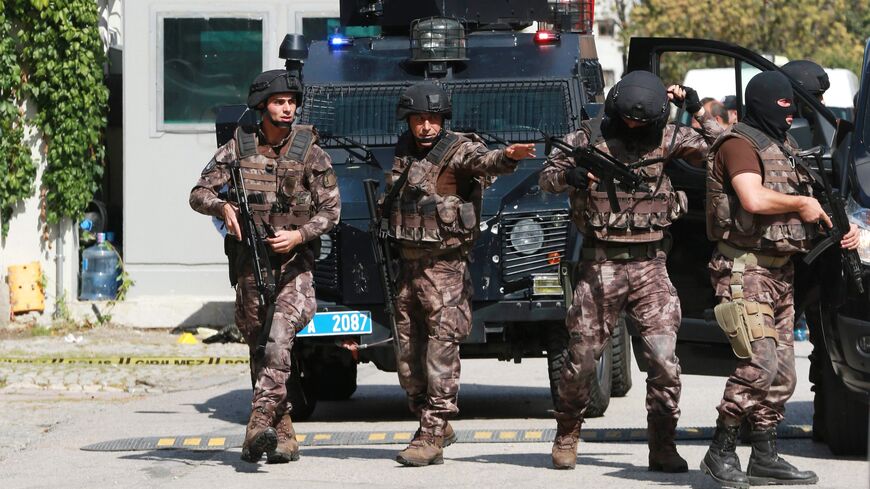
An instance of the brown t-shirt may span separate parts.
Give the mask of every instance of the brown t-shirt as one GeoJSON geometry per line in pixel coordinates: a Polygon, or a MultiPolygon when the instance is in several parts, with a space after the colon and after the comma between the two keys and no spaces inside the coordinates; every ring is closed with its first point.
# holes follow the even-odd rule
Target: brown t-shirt
{"type": "Polygon", "coordinates": [[[730,138],[723,143],[718,149],[715,159],[716,167],[724,169],[728,177],[722,180],[728,182],[736,176],[743,173],[749,173],[762,174],[762,164],[759,155],[752,145],[746,140],[739,138],[730,138]]]}
{"type": "Polygon", "coordinates": [[[730,138],[720,145],[714,157],[714,163],[712,171],[723,182],[726,192],[732,193],[733,189],[731,181],[735,176],[744,173],[753,173],[762,175],[762,164],[758,154],[755,150],[751,143],[741,138],[730,138]]]}

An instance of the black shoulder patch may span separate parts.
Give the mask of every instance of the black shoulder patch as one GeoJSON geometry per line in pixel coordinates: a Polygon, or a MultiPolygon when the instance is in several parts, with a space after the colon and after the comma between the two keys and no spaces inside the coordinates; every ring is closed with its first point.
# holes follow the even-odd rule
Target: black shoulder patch
{"type": "Polygon", "coordinates": [[[204,176],[215,168],[217,164],[217,160],[213,157],[204,168],[201,173],[201,176],[204,176]]]}

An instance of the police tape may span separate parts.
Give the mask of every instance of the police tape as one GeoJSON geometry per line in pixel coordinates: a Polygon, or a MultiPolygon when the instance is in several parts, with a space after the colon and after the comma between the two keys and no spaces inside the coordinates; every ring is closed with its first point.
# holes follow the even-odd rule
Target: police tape
{"type": "Polygon", "coordinates": [[[212,366],[235,365],[246,365],[250,362],[248,357],[149,357],[117,356],[115,357],[83,357],[79,358],[73,357],[69,358],[63,357],[10,357],[6,358],[0,357],[0,366],[9,365],[105,365],[132,366],[212,366]]]}
{"type": "MultiPolygon", "coordinates": [[[[242,446],[245,437],[240,434],[204,435],[129,438],[102,442],[83,447],[84,451],[146,451],[171,449],[201,451],[235,449],[242,446]]],[[[383,431],[343,432],[296,433],[297,440],[301,446],[361,446],[370,445],[407,444],[413,437],[413,431],[383,431]]],[[[514,430],[456,430],[457,443],[550,443],[555,439],[556,429],[518,429],[514,430]]],[[[589,428],[581,431],[581,439],[586,442],[642,442],[647,440],[646,428],[589,428]]],[[[713,427],[677,428],[675,439],[680,440],[710,440],[715,430],[713,427]]],[[[812,437],[812,427],[808,425],[783,425],[779,425],[777,437],[781,439],[797,439],[812,437]]]]}

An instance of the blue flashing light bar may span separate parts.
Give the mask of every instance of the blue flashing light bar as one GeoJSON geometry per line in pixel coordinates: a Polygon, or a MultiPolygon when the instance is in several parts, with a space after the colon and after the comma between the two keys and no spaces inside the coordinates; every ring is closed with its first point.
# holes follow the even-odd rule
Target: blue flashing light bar
{"type": "Polygon", "coordinates": [[[345,37],[338,35],[333,35],[328,38],[330,48],[341,48],[351,46],[354,44],[354,39],[349,37],[345,37]]]}

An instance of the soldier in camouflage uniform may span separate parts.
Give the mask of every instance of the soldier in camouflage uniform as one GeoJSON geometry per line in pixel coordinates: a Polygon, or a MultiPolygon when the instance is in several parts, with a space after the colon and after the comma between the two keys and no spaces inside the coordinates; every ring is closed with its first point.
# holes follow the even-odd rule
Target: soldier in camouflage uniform
{"type": "Polygon", "coordinates": [[[643,71],[630,72],[608,92],[603,118],[584,122],[581,129],[566,136],[566,141],[573,146],[594,146],[627,164],[642,162],[633,169],[653,191],[629,193],[617,187],[620,213],[611,208],[607,194],[598,186],[598,178],[577,165],[573,159],[555,148],[540,176],[540,186],[547,192],[570,192],[572,219],[584,236],[581,261],[578,266],[573,302],[567,313],[566,323],[569,333],[568,357],[558,383],[556,408],[557,434],[552,451],[554,468],[573,469],[576,464],[577,445],[596,364],[612,334],[622,311],[626,311],[640,330],[649,367],[646,398],[650,471],[687,472],[687,464],[677,452],[674,440],[681,386],[679,362],[675,354],[676,338],[681,319],[679,299],[666,270],[668,226],[686,212],[686,195],[674,190],[664,171],[665,164],[675,156],[701,166],[708,147],[722,129],[702,107],[694,90],[674,85],[667,89],[654,74],[643,71]],[[703,127],[697,130],[666,124],[670,106],[669,99],[685,107],[703,127]]]}
{"type": "MultiPolygon", "coordinates": [[[[724,395],[718,407],[719,416],[712,444],[701,464],[701,469],[722,484],[731,487],[776,484],[814,484],[818,478],[812,471],[800,471],[777,455],[776,428],[783,418],[786,401],[791,397],[796,385],[793,344],[794,308],[793,295],[794,267],[789,257],[809,250],[822,222],[830,228],[831,222],[813,195],[813,177],[796,153],[796,145],[787,134],[795,112],[792,88],[788,79],[778,72],[765,72],[755,76],[746,86],[746,118],[720,137],[712,147],[707,161],[707,235],[718,243],[709,265],[713,287],[721,305],[715,310],[722,329],[730,330],[728,321],[719,318],[724,306],[740,305],[740,316],[748,327],[749,352],[738,341],[734,351],[745,353],[727,382],[724,395]],[[739,426],[745,418],[751,426],[752,451],[745,475],[734,449],[739,426]]],[[[845,248],[853,249],[858,246],[857,226],[853,225],[840,244],[845,248]]]]}
{"type": "MultiPolygon", "coordinates": [[[[206,167],[190,195],[190,205],[194,210],[224,220],[228,233],[225,244],[230,260],[232,282],[236,289],[235,320],[251,351],[251,373],[254,386],[251,414],[242,451],[243,460],[256,463],[266,451],[269,463],[281,463],[298,459],[299,451],[291,421],[286,385],[291,372],[291,351],[296,333],[312,319],[316,308],[312,273],[321,235],[329,231],[340,219],[340,199],[336,179],[329,155],[316,145],[316,134],[311,126],[291,126],[302,95],[302,84],[284,70],[272,70],[260,74],[252,84],[247,102],[248,107],[262,112],[262,120],[256,131],[240,127],[234,138],[220,148],[206,167]],[[269,260],[276,281],[275,310],[264,355],[257,359],[254,354],[262,326],[264,311],[259,305],[249,250],[242,244],[237,205],[222,198],[219,193],[224,186],[232,186],[230,168],[239,164],[255,223],[263,227],[262,234],[275,233],[266,240],[269,250],[269,260]]],[[[241,190],[230,188],[230,196],[241,190]]]]}
{"type": "Polygon", "coordinates": [[[501,150],[488,151],[476,136],[453,133],[442,128],[443,121],[452,115],[448,94],[436,84],[422,83],[408,88],[400,97],[396,118],[407,121],[409,128],[398,140],[393,171],[393,187],[385,198],[389,235],[399,246],[402,267],[397,285],[398,371],[400,383],[407,393],[410,409],[420,418],[420,428],[409,446],[398,454],[397,461],[410,467],[442,463],[442,448],[454,440],[455,436],[447,420],[458,413],[457,400],[460,370],[459,343],[470,334],[472,286],[467,257],[478,229],[479,207],[484,178],[514,172],[518,160],[534,156],[534,144],[515,144],[501,150]]]}

